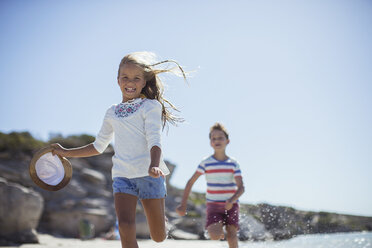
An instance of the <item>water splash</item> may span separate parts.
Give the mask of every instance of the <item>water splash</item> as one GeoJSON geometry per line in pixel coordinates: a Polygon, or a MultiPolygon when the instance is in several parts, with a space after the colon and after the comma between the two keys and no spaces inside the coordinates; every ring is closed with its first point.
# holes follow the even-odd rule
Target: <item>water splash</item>
{"type": "Polygon", "coordinates": [[[240,247],[243,248],[372,248],[372,232],[360,232],[356,233],[348,233],[328,234],[324,234],[302,235],[296,237],[289,240],[279,241],[253,242],[240,242],[240,247]]]}

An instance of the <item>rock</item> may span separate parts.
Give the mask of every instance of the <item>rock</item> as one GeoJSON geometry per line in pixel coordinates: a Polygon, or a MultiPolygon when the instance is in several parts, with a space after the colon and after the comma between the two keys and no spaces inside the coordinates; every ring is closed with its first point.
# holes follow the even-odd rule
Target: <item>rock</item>
{"type": "Polygon", "coordinates": [[[87,181],[88,182],[97,185],[102,185],[106,184],[106,180],[105,176],[101,173],[97,171],[91,169],[85,168],[81,170],[81,177],[87,181]]]}
{"type": "Polygon", "coordinates": [[[175,165],[172,163],[166,160],[164,161],[167,166],[168,170],[169,168],[170,173],[166,178],[166,183],[168,189],[170,185],[170,181],[173,174],[174,168],[175,170],[176,165],[175,165]]]}
{"type": "Polygon", "coordinates": [[[177,229],[181,230],[185,232],[194,234],[198,236],[199,238],[203,238],[205,230],[204,229],[205,221],[203,217],[184,217],[182,218],[176,219],[171,222],[172,225],[177,229]]]}
{"type": "Polygon", "coordinates": [[[265,225],[260,222],[250,215],[242,215],[240,218],[240,222],[239,239],[242,240],[250,240],[259,241],[272,240],[273,236],[270,232],[266,230],[265,225]]]}
{"type": "Polygon", "coordinates": [[[137,212],[136,215],[136,232],[137,238],[149,239],[150,237],[150,232],[147,221],[146,217],[143,212],[137,212]]]}
{"type": "Polygon", "coordinates": [[[89,162],[91,170],[92,169],[101,171],[110,176],[111,176],[111,170],[113,165],[112,162],[112,157],[114,154],[114,153],[111,148],[108,147],[105,152],[98,156],[90,157],[84,159],[88,162],[89,162]]]}
{"type": "Polygon", "coordinates": [[[274,238],[274,240],[278,240],[289,239],[293,237],[293,235],[289,229],[274,229],[270,230],[270,232],[274,238]]]}
{"type": "Polygon", "coordinates": [[[43,210],[43,198],[39,193],[15,183],[9,183],[4,178],[0,178],[0,203],[1,201],[0,210],[0,239],[18,243],[37,243],[38,241],[35,229],[36,229],[43,210]]]}
{"type": "Polygon", "coordinates": [[[46,210],[50,209],[49,205],[56,205],[57,207],[64,201],[68,199],[82,199],[88,196],[88,192],[87,190],[81,182],[76,179],[77,175],[76,176],[73,172],[73,176],[69,183],[65,187],[58,191],[46,191],[36,186],[32,187],[41,194],[45,200],[46,205],[45,210],[46,210]]]}
{"type": "Polygon", "coordinates": [[[176,240],[197,240],[199,239],[199,235],[192,233],[186,232],[179,229],[175,229],[169,233],[169,237],[176,240]]]}
{"type": "Polygon", "coordinates": [[[45,217],[43,217],[47,220],[43,225],[43,229],[47,230],[51,233],[64,236],[69,237],[79,238],[79,226],[81,221],[86,220],[94,226],[95,233],[105,233],[113,226],[115,222],[115,218],[105,210],[95,209],[74,209],[72,210],[68,210],[54,211],[47,213],[45,217]]]}
{"type": "Polygon", "coordinates": [[[15,182],[27,187],[33,186],[35,185],[32,181],[29,175],[28,168],[28,161],[18,160],[0,160],[0,176],[6,179],[10,182],[15,182]]]}

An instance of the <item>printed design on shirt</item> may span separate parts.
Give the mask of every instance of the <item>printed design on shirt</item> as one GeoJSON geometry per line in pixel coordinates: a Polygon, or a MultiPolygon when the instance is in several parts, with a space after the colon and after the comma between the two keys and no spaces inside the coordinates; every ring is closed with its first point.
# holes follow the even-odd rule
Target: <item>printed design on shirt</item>
{"type": "Polygon", "coordinates": [[[127,103],[122,103],[118,104],[115,108],[115,115],[118,117],[124,117],[124,118],[129,116],[136,112],[143,104],[145,101],[143,100],[139,102],[127,103]]]}

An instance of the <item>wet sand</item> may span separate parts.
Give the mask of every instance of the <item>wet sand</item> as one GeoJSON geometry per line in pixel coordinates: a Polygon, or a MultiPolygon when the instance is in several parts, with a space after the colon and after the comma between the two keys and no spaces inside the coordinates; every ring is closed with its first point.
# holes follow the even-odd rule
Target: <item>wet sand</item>
{"type": "MultiPolygon", "coordinates": [[[[121,248],[120,241],[114,240],[95,239],[91,240],[83,241],[78,239],[60,238],[54,237],[50,235],[44,234],[38,234],[40,244],[24,244],[20,246],[6,246],[1,248],[61,248],[101,248],[105,247],[114,248],[121,248]]],[[[193,247],[202,248],[227,248],[228,246],[227,242],[223,241],[193,240],[174,240],[168,239],[161,243],[157,243],[151,240],[139,240],[138,243],[140,248],[188,248],[193,247]]]]}

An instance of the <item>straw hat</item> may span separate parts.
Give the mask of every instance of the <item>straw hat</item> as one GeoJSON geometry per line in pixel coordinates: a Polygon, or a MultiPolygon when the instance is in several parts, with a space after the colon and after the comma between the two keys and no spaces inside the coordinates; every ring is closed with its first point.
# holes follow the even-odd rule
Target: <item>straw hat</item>
{"type": "Polygon", "coordinates": [[[52,152],[53,147],[49,146],[38,151],[33,157],[30,164],[29,169],[30,176],[35,184],[44,189],[50,191],[56,191],[61,189],[66,186],[69,182],[72,176],[72,167],[69,161],[65,158],[58,155],[52,155],[51,150],[52,152]]]}

